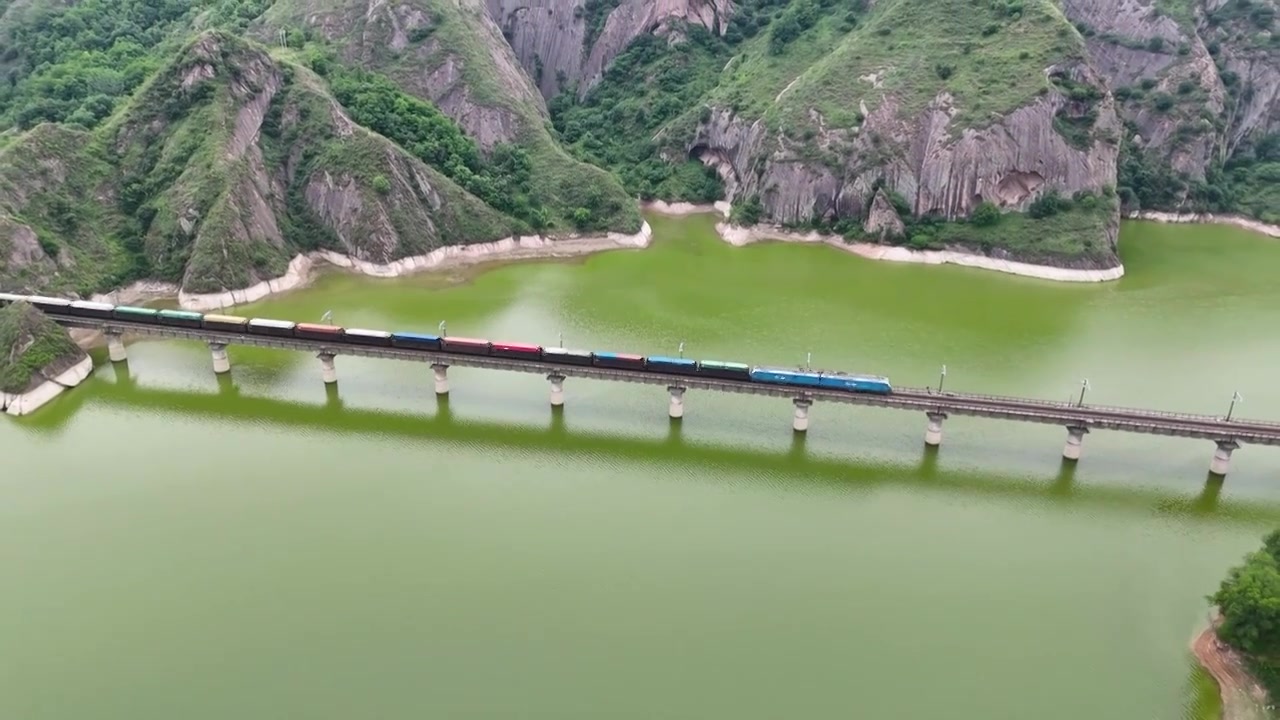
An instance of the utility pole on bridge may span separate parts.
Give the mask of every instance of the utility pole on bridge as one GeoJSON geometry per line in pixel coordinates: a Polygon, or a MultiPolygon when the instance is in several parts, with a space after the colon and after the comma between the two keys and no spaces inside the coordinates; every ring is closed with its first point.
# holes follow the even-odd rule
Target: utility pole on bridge
{"type": "Polygon", "coordinates": [[[1225,420],[1229,422],[1231,419],[1235,405],[1239,402],[1244,402],[1242,397],[1236,390],[1233,394],[1228,413],[1227,414],[1225,420]]]}
{"type": "Polygon", "coordinates": [[[1079,407],[1083,407],[1083,401],[1085,396],[1085,392],[1090,388],[1089,381],[1087,378],[1082,381],[1081,391],[1077,405],[1079,407]]]}

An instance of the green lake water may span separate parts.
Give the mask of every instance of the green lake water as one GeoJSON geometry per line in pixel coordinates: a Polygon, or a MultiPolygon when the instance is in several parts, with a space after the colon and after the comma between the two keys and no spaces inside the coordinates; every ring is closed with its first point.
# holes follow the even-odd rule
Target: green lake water
{"type": "MultiPolygon", "coordinates": [[[[1064,429],[952,417],[940,453],[923,450],[924,417],[904,412],[816,404],[808,437],[793,437],[786,400],[689,392],[682,424],[668,422],[663,388],[568,379],[564,412],[552,413],[544,378],[454,367],[448,402],[436,401],[427,365],[338,357],[338,387],[323,386],[318,361],[309,355],[233,347],[231,377],[216,378],[201,344],[132,343],[127,366],[100,362],[93,379],[28,419],[0,419],[0,717],[15,720],[297,718],[831,718],[1117,720],[1211,717],[1214,686],[1195,670],[1188,648],[1223,572],[1280,522],[1280,448],[1242,447],[1224,484],[1206,482],[1211,442],[1098,432],[1088,436],[1078,468],[1061,463],[1064,429]]],[[[1222,414],[1238,389],[1238,416],[1280,419],[1280,243],[1230,228],[1126,224],[1121,237],[1127,277],[1102,286],[1057,284],[968,269],[875,263],[827,247],[772,244],[733,249],[714,238],[711,218],[653,219],[654,246],[567,262],[521,263],[454,278],[421,276],[384,282],[335,273],[298,292],[236,311],[313,322],[329,309],[343,326],[432,331],[444,319],[451,334],[646,353],[728,360],[837,368],[886,374],[899,385],[935,384],[945,362],[947,388],[1068,399],[1089,379],[1088,402],[1222,414]]]]}

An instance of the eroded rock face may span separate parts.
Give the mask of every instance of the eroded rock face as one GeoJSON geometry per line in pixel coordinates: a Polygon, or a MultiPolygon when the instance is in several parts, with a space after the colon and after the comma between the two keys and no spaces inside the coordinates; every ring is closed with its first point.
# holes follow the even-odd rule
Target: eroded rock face
{"type": "MultiPolygon", "coordinates": [[[[1173,169],[1191,177],[1202,177],[1210,164],[1232,152],[1248,136],[1275,131],[1280,125],[1280,53],[1268,45],[1266,33],[1243,17],[1224,23],[1208,21],[1208,16],[1232,0],[1199,0],[1187,4],[1193,18],[1181,24],[1150,0],[1061,0],[1066,17],[1091,33],[1086,42],[1090,60],[1113,90],[1146,84],[1148,97],[1164,92],[1178,103],[1172,112],[1156,110],[1150,102],[1126,102],[1118,109],[1123,118],[1136,125],[1141,148],[1168,159],[1173,169]],[[1233,111],[1226,111],[1231,102],[1222,78],[1223,71],[1236,74],[1241,89],[1233,111]],[[1189,82],[1196,92],[1188,95],[1178,90],[1189,82]],[[1212,41],[1218,62],[1207,47],[1212,41]]],[[[1257,0],[1254,6],[1276,7],[1273,0],[1257,0]]]]}
{"type": "Polygon", "coordinates": [[[725,33],[733,7],[731,0],[625,0],[610,12],[597,38],[588,38],[584,0],[485,0],[489,16],[497,23],[526,73],[533,78],[540,92],[547,99],[575,85],[581,97],[600,81],[612,61],[636,38],[647,33],[664,34],[674,20],[699,25],[718,34],[725,33]]]}
{"type": "Polygon", "coordinates": [[[950,219],[967,217],[980,202],[990,201],[1006,209],[1024,209],[1042,191],[1055,190],[1067,196],[1081,190],[1098,191],[1114,182],[1119,125],[1109,98],[1099,102],[1093,132],[1099,139],[1083,149],[1072,146],[1054,127],[1054,116],[1070,102],[1059,93],[1048,93],[983,129],[952,127],[949,96],[939,95],[929,108],[914,118],[902,117],[896,102],[886,101],[869,114],[858,134],[840,131],[816,139],[819,144],[848,147],[838,168],[805,160],[792,151],[784,140],[772,136],[761,122],[746,123],[726,109],[717,109],[699,129],[689,151],[696,156],[717,158],[732,171],[737,196],[758,195],[772,220],[784,223],[802,222],[812,218],[865,217],[871,202],[871,189],[878,179],[907,199],[915,215],[933,214],[950,219]]]}

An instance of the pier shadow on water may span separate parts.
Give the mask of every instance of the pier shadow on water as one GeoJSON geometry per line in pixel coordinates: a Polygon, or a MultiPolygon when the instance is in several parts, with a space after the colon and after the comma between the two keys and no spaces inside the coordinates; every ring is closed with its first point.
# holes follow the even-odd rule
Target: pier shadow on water
{"type": "MultiPolygon", "coordinates": [[[[459,442],[472,446],[516,447],[534,453],[572,453],[652,463],[677,463],[690,470],[688,477],[697,479],[699,467],[745,471],[747,475],[769,474],[796,483],[813,483],[839,487],[845,491],[866,492],[884,486],[916,487],[933,492],[990,495],[1040,502],[1115,509],[1253,523],[1280,524],[1280,503],[1251,500],[1221,500],[1225,479],[1208,474],[1202,492],[1193,497],[1156,488],[1115,484],[1083,485],[1076,482],[1077,462],[1063,460],[1055,475],[1040,477],[1001,475],[999,471],[949,470],[944,467],[944,448],[922,445],[918,462],[906,465],[813,455],[807,447],[807,433],[793,432],[789,448],[780,451],[700,441],[688,442],[680,419],[669,419],[666,435],[658,438],[596,433],[572,426],[572,409],[553,407],[545,424],[532,426],[514,422],[456,419],[447,394],[436,396],[434,413],[417,413],[349,407],[343,402],[338,382],[326,386],[323,404],[241,394],[231,375],[219,376],[215,393],[138,386],[124,362],[114,366],[116,382],[97,386],[92,402],[155,415],[182,415],[206,421],[249,421],[286,428],[295,427],[322,433],[364,434],[399,437],[406,443],[459,442]]],[[[41,412],[16,425],[21,431],[37,435],[59,435],[90,396],[71,392],[58,400],[53,412],[41,412]]]]}

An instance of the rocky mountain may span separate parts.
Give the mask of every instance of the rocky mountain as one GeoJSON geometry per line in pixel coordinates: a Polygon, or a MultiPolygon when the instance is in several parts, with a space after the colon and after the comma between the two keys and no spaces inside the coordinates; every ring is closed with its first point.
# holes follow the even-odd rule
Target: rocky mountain
{"type": "Polygon", "coordinates": [[[480,241],[518,232],[635,231],[641,221],[633,198],[731,202],[736,223],[770,222],[921,248],[952,247],[1037,262],[1085,267],[1113,266],[1120,215],[1140,210],[1233,212],[1280,222],[1280,53],[1274,0],[172,0],[158,7],[147,0],[22,0],[0,4],[0,136],[0,282],[24,288],[86,293],[142,278],[180,283],[190,292],[240,287],[279,272],[292,253],[322,246],[381,263],[444,244],[480,241]]]}
{"type": "Polygon", "coordinates": [[[89,291],[134,278],[168,280],[193,293],[244,287],[281,274],[295,252],[325,246],[374,263],[420,254],[440,245],[489,240],[513,233],[520,223],[497,212],[391,142],[355,124],[310,70],[272,57],[263,49],[228,34],[212,31],[199,35],[142,87],[120,113],[93,132],[47,123],[38,125],[0,153],[0,218],[9,232],[0,235],[0,269],[21,289],[89,291]]]}

